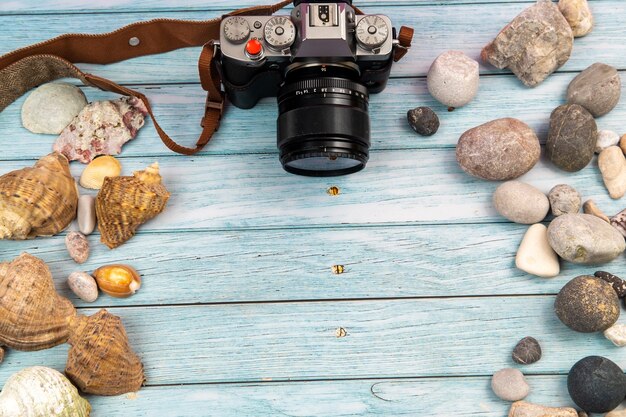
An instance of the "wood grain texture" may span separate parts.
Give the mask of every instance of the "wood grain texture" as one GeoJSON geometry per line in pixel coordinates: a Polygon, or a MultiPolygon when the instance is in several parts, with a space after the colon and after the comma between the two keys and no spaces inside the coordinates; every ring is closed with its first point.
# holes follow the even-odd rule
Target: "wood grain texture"
{"type": "MultiPolygon", "coordinates": [[[[111,312],[122,317],[132,345],[144,363],[148,385],[207,383],[212,382],[245,382],[361,378],[379,378],[459,376],[488,376],[500,368],[513,365],[511,351],[519,339],[530,334],[542,342],[544,353],[542,359],[526,371],[535,374],[564,374],[581,358],[591,355],[611,357],[620,367],[626,367],[626,355],[600,334],[583,334],[572,331],[559,321],[553,311],[554,297],[550,296],[367,301],[248,304],[204,306],[113,308],[111,312]],[[340,327],[345,329],[347,336],[337,338],[336,331],[340,327]]],[[[24,366],[44,363],[57,369],[64,368],[67,349],[65,345],[39,352],[12,352],[0,368],[0,382],[24,366]]],[[[81,312],[91,314],[96,310],[88,309],[81,312]]]]}

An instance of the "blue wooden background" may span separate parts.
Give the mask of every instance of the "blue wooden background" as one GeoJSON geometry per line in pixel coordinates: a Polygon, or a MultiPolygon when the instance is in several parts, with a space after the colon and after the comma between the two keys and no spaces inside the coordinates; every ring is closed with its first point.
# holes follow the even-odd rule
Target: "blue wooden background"
{"type": "MultiPolygon", "coordinates": [[[[508,21],[533,2],[524,0],[364,0],[358,3],[366,12],[388,14],[396,24],[415,27],[414,49],[394,70],[387,91],[372,98],[373,151],[364,172],[340,178],[316,179],[293,176],[282,172],[275,147],[276,103],[268,98],[251,111],[229,108],[220,130],[206,150],[196,157],[175,156],[162,145],[150,122],[120,156],[125,175],[158,159],[172,196],[166,212],[142,228],[138,235],[119,249],[109,250],[92,234],[92,256],[83,268],[89,271],[105,263],[127,262],[143,273],[144,287],[132,298],[120,300],[103,295],[91,306],[74,298],[64,281],[69,273],[80,268],[67,256],[62,236],[23,242],[0,241],[0,260],[10,260],[25,250],[48,261],[59,290],[88,315],[103,306],[122,317],[133,345],[144,361],[148,385],[136,394],[117,397],[89,397],[96,417],[133,416],[504,416],[509,404],[497,399],[488,388],[492,372],[513,365],[509,354],[518,339],[531,334],[542,342],[545,353],[540,363],[522,368],[532,386],[531,401],[553,405],[571,405],[565,386],[566,372],[578,359],[591,354],[605,355],[626,368],[626,354],[599,335],[576,334],[563,326],[552,312],[554,296],[569,279],[595,269],[565,264],[559,277],[541,280],[514,268],[514,255],[526,227],[509,223],[496,214],[489,201],[497,183],[479,181],[463,174],[455,162],[454,148],[462,131],[497,117],[516,116],[533,126],[544,141],[551,109],[563,103],[567,84],[577,73],[598,60],[626,70],[626,6],[622,0],[590,0],[597,23],[593,34],[576,40],[571,60],[535,90],[526,88],[508,72],[482,66],[480,93],[469,106],[450,113],[427,94],[425,76],[432,59],[445,50],[458,49],[477,59],[481,49],[508,21]],[[419,105],[433,106],[443,122],[439,134],[425,139],[414,134],[405,121],[406,110],[419,105]],[[344,265],[345,273],[334,275],[332,265],[344,265]],[[336,197],[326,193],[331,185],[341,189],[336,197]],[[346,337],[336,337],[338,327],[346,330],[346,337]]],[[[68,31],[101,33],[131,22],[159,17],[206,19],[258,1],[187,0],[184,7],[174,0],[67,0],[5,1],[0,2],[0,54],[68,31]]],[[[204,98],[196,73],[198,49],[188,49],[103,67],[82,65],[86,69],[146,92],[163,127],[187,145],[196,141],[204,98]]],[[[19,115],[23,97],[0,115],[0,174],[25,166],[49,152],[55,137],[30,134],[21,127],[19,115]]],[[[624,208],[624,202],[609,200],[595,162],[580,172],[568,175],[542,162],[522,179],[546,191],[558,183],[569,183],[611,215],[624,208]]],[[[0,369],[0,385],[11,374],[27,366],[46,365],[63,371],[67,346],[34,353],[9,352],[0,369]]],[[[626,134],[626,103],[622,103],[610,114],[598,120],[599,127],[626,134]]],[[[622,257],[604,268],[626,275],[622,257]]],[[[84,88],[89,100],[109,98],[113,95],[84,88]]],[[[84,166],[73,162],[72,171],[77,178],[84,166]]]]}

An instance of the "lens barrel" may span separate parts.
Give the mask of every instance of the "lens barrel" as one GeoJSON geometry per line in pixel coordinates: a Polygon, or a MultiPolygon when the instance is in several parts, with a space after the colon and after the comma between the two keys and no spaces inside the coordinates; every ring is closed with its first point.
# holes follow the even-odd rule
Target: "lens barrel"
{"type": "Polygon", "coordinates": [[[360,83],[341,77],[317,77],[287,82],[278,93],[279,116],[277,124],[278,142],[281,163],[286,171],[300,175],[322,177],[345,175],[359,171],[364,168],[369,158],[370,138],[370,124],[368,112],[368,89],[360,83]]]}

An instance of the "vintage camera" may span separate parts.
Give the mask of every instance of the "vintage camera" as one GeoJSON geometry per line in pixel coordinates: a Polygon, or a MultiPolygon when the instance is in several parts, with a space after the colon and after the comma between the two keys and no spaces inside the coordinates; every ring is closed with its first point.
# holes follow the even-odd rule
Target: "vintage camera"
{"type": "Polygon", "coordinates": [[[364,168],[369,157],[370,139],[370,124],[368,112],[369,93],[379,93],[385,88],[392,66],[395,48],[400,47],[390,19],[382,15],[358,15],[349,1],[323,2],[296,0],[291,16],[232,16],[224,19],[221,25],[218,53],[219,68],[227,97],[238,108],[250,109],[263,97],[277,96],[278,100],[277,140],[281,163],[287,172],[310,176],[334,176],[354,173],[364,168]]]}

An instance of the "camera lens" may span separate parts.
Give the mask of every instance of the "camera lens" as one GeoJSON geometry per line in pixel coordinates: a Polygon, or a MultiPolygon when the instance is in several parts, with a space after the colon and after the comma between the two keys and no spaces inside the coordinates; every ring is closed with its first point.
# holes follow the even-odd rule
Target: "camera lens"
{"type": "Polygon", "coordinates": [[[278,94],[279,113],[278,122],[278,145],[281,163],[286,171],[299,175],[323,177],[345,175],[359,171],[364,168],[369,158],[370,136],[370,125],[368,111],[368,91],[365,86],[348,78],[337,76],[326,76],[295,80],[288,76],[287,81],[278,94]]]}

